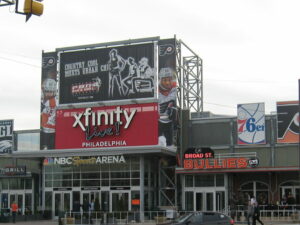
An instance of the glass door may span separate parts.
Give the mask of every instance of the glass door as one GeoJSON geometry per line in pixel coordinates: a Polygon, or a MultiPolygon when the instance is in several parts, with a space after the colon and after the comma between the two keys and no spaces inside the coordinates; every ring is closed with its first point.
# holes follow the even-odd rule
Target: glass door
{"type": "Polygon", "coordinates": [[[196,193],[196,199],[195,197],[196,206],[195,210],[198,211],[202,211],[203,209],[203,193],[196,193]]]}
{"type": "Polygon", "coordinates": [[[1,208],[9,208],[10,206],[8,204],[8,193],[2,193],[1,198],[1,208]]]}
{"type": "Polygon", "coordinates": [[[223,211],[221,210],[225,209],[225,192],[223,191],[217,191],[216,194],[216,211],[223,211]]]}
{"type": "Polygon", "coordinates": [[[110,194],[110,201],[111,199],[110,206],[110,212],[123,211],[130,211],[131,209],[131,205],[129,201],[129,199],[131,199],[130,191],[127,191],[122,190],[118,191],[111,191],[110,194]]]}
{"type": "Polygon", "coordinates": [[[298,186],[283,186],[282,189],[281,196],[282,194],[281,199],[286,198],[288,205],[289,203],[289,201],[291,205],[292,204],[300,204],[300,187],[298,186]],[[290,202],[289,197],[290,198],[294,199],[291,202],[290,202]]]}
{"type": "Polygon", "coordinates": [[[201,192],[195,192],[195,197],[194,210],[197,211],[214,211],[215,207],[214,203],[216,202],[214,200],[215,196],[215,192],[207,192],[203,191],[201,192]]]}
{"type": "Polygon", "coordinates": [[[205,193],[206,207],[206,211],[214,211],[214,192],[207,192],[205,193]]]}
{"type": "Polygon", "coordinates": [[[63,213],[69,212],[73,209],[71,209],[71,205],[72,197],[71,192],[54,192],[53,198],[54,202],[53,207],[54,207],[53,211],[54,213],[54,217],[56,218],[65,214],[63,213]]]}
{"type": "Polygon", "coordinates": [[[300,203],[300,187],[296,187],[295,190],[295,198],[296,202],[295,203],[299,205],[300,203]]]}
{"type": "Polygon", "coordinates": [[[10,208],[13,202],[17,203],[18,207],[18,214],[24,215],[24,194],[22,193],[17,192],[13,191],[15,192],[9,192],[9,203],[8,208],[10,208]]]}

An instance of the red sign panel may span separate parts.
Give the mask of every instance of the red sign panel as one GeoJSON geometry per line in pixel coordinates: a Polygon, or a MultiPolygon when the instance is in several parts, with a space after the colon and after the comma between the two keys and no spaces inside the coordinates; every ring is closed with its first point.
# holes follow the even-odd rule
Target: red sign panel
{"type": "Polygon", "coordinates": [[[148,103],[146,104],[138,104],[118,106],[111,106],[88,108],[57,110],[56,119],[56,131],[55,148],[58,149],[96,148],[107,148],[135,146],[154,145],[158,145],[158,107],[157,103],[148,103]]]}

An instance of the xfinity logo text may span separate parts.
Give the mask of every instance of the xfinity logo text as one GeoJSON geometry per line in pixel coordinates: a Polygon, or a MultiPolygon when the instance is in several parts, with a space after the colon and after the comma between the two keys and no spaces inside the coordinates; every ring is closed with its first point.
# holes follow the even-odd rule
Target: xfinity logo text
{"type": "Polygon", "coordinates": [[[110,112],[100,111],[102,112],[93,112],[91,108],[86,108],[84,113],[74,114],[75,122],[73,123],[73,127],[79,126],[82,130],[82,131],[86,131],[87,127],[89,127],[90,123],[91,120],[91,126],[109,125],[113,125],[117,124],[121,125],[124,123],[120,120],[125,117],[125,124],[124,129],[128,128],[137,110],[135,109],[128,113],[125,109],[124,111],[119,105],[116,109],[110,112]],[[83,118],[83,121],[80,120],[83,118]],[[102,121],[104,121],[103,125],[102,121]]]}

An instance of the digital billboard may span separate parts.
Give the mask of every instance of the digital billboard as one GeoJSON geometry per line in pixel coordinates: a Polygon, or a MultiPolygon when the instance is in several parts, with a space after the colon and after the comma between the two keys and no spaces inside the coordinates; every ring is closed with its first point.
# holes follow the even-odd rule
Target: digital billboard
{"type": "Polygon", "coordinates": [[[13,120],[0,120],[0,154],[7,153],[11,153],[13,145],[13,120]]]}
{"type": "Polygon", "coordinates": [[[266,143],[265,132],[265,110],[264,103],[252,103],[250,104],[239,104],[237,107],[237,122],[238,144],[241,145],[264,144],[266,143]]]}
{"type": "Polygon", "coordinates": [[[146,103],[144,104],[120,105],[88,108],[70,109],[61,109],[57,110],[56,119],[56,130],[55,149],[74,149],[103,148],[126,147],[133,146],[158,145],[158,107],[157,103],[146,103]]]}
{"type": "Polygon", "coordinates": [[[57,56],[56,52],[52,52],[48,53],[43,53],[42,58],[42,67],[41,90],[41,97],[40,124],[41,128],[40,143],[40,149],[54,149],[55,143],[55,133],[56,109],[58,104],[57,93],[57,56]]]}
{"type": "Polygon", "coordinates": [[[75,103],[92,102],[133,99],[154,98],[156,89],[156,76],[154,48],[154,43],[147,43],[145,44],[127,45],[104,48],[98,48],[82,50],[63,52],[59,54],[60,59],[59,74],[60,72],[59,101],[60,104],[71,104],[75,103]]]}
{"type": "Polygon", "coordinates": [[[298,143],[299,141],[299,102],[297,101],[286,101],[282,102],[277,102],[277,142],[280,143],[298,143]]]}

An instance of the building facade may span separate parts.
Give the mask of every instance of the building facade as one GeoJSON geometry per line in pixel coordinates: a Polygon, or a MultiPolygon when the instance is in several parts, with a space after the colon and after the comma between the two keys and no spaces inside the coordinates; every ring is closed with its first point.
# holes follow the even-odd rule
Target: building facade
{"type": "Polygon", "coordinates": [[[266,142],[263,144],[245,145],[238,145],[237,117],[227,117],[217,116],[210,113],[202,114],[194,114],[187,124],[185,129],[189,130],[188,136],[186,137],[188,146],[196,150],[209,148],[210,151],[203,153],[195,151],[191,154],[184,149],[181,153],[181,165],[176,168],[176,174],[180,176],[182,192],[181,199],[183,209],[188,210],[222,210],[230,205],[231,200],[235,199],[235,204],[242,205],[247,205],[248,201],[251,196],[255,196],[260,205],[278,205],[283,203],[284,199],[290,198],[289,204],[300,204],[299,153],[299,143],[278,143],[277,138],[277,115],[268,115],[265,119],[266,142]],[[210,157],[211,153],[215,156],[210,157]]]}

